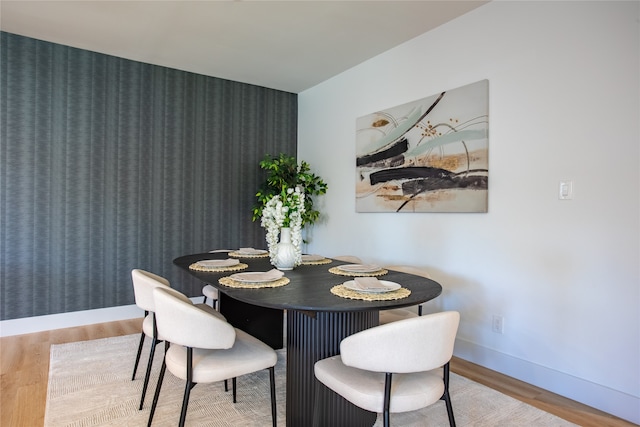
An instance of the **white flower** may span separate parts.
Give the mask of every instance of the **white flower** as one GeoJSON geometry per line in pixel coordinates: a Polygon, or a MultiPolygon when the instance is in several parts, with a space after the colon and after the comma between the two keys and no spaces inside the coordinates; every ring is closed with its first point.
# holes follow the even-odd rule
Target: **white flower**
{"type": "Polygon", "coordinates": [[[271,198],[263,208],[261,220],[261,226],[267,230],[266,239],[268,246],[272,263],[275,259],[278,240],[281,228],[286,227],[291,228],[291,239],[296,251],[296,261],[295,265],[301,265],[302,223],[302,216],[305,211],[304,201],[305,197],[304,191],[298,186],[294,188],[286,188],[278,195],[271,198]]]}

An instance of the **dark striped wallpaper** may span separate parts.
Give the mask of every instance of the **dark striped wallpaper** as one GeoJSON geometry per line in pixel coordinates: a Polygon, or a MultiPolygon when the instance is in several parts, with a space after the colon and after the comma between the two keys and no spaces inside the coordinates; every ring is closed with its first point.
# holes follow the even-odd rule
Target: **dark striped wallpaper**
{"type": "Polygon", "coordinates": [[[1,41],[0,90],[0,316],[1,320],[130,304],[134,303],[130,274],[132,268],[146,269],[169,278],[173,286],[195,296],[202,288],[171,264],[176,256],[218,248],[265,247],[264,230],[250,219],[255,192],[265,176],[257,164],[265,154],[296,153],[297,95],[289,93],[155,66],[0,32],[1,41]]]}

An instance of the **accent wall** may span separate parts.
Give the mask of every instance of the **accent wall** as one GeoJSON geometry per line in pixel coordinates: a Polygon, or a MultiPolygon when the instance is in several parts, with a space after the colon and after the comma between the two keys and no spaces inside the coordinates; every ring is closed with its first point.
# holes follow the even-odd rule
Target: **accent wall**
{"type": "Polygon", "coordinates": [[[297,126],[297,95],[271,89],[169,69],[1,32],[0,103],[0,320],[134,304],[130,272],[132,268],[142,268],[167,277],[175,288],[196,296],[202,287],[172,265],[172,259],[184,254],[244,246],[265,247],[264,230],[251,220],[251,208],[264,174],[257,164],[265,154],[295,154],[297,126]]]}

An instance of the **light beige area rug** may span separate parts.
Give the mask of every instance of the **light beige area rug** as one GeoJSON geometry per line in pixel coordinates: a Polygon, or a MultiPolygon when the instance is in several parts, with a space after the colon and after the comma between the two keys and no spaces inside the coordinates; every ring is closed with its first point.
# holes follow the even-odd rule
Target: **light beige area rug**
{"type": "MultiPolygon", "coordinates": [[[[146,426],[163,352],[163,344],[158,347],[144,409],[139,411],[138,406],[149,349],[147,339],[135,381],[130,381],[139,335],[126,336],[52,346],[44,427],[77,426],[146,426]]],[[[192,391],[186,421],[187,426],[271,426],[268,371],[257,372],[237,379],[237,404],[232,403],[231,391],[225,393],[223,383],[197,384],[192,391]]],[[[509,426],[573,426],[573,424],[463,377],[452,374],[450,389],[457,426],[509,426]]],[[[153,426],[175,426],[178,422],[185,383],[166,373],[153,426]]],[[[411,413],[391,414],[391,425],[396,426],[449,426],[443,401],[430,407],[411,413]]],[[[278,418],[278,425],[285,426],[285,352],[279,351],[276,369],[278,418]]],[[[382,426],[380,415],[375,426],[382,426]]]]}

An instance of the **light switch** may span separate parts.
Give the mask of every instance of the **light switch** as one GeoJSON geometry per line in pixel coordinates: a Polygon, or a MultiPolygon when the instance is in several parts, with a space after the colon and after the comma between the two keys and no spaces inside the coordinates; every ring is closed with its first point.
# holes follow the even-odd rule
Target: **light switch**
{"type": "Polygon", "coordinates": [[[569,181],[560,181],[559,188],[559,199],[562,200],[571,200],[573,197],[572,185],[572,181],[568,180],[569,181]]]}

